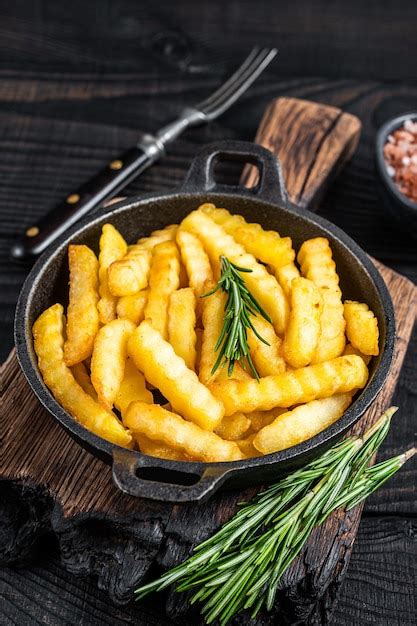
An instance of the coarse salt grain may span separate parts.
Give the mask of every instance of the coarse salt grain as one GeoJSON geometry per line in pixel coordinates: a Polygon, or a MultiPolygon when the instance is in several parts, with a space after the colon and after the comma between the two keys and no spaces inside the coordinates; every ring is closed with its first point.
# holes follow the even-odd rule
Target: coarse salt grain
{"type": "Polygon", "coordinates": [[[397,129],[387,136],[383,151],[388,174],[395,182],[400,192],[417,204],[417,123],[409,119],[404,122],[404,126],[397,129]]]}

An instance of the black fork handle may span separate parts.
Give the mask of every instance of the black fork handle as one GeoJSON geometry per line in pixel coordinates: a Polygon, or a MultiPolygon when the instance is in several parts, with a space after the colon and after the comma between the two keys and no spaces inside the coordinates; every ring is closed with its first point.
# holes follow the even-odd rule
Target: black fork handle
{"type": "Polygon", "coordinates": [[[96,209],[104,202],[112,197],[121,189],[148,167],[163,153],[164,149],[162,143],[157,142],[154,137],[145,138],[136,146],[131,148],[113,160],[97,174],[88,181],[68,195],[66,199],[60,203],[45,216],[25,230],[25,234],[11,247],[11,255],[15,260],[24,261],[33,261],[53,242],[64,232],[88,213],[96,209]]]}

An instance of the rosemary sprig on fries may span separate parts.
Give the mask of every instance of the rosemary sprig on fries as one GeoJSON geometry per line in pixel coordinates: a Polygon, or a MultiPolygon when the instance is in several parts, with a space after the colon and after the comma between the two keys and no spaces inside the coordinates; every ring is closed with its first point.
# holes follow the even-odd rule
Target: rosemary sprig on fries
{"type": "Polygon", "coordinates": [[[255,334],[264,344],[269,345],[267,341],[257,332],[250,319],[251,315],[261,314],[269,323],[271,319],[249,291],[240,273],[252,273],[251,269],[240,267],[228,260],[225,256],[220,256],[221,268],[221,277],[213,289],[200,297],[208,297],[221,288],[228,296],[225,307],[225,312],[223,328],[215,346],[215,352],[219,351],[218,357],[210,373],[214,374],[222,363],[228,362],[228,375],[231,376],[233,371],[235,362],[246,360],[254,376],[259,380],[259,375],[253,362],[250,353],[247,340],[247,328],[252,329],[255,334]]]}
{"type": "Polygon", "coordinates": [[[397,409],[392,406],[362,437],[352,436],[335,445],[315,460],[259,494],[250,502],[242,504],[235,516],[210,538],[197,546],[191,557],[156,580],[137,589],[136,600],[154,591],[159,591],[175,583],[177,591],[194,591],[191,601],[203,603],[201,611],[207,624],[217,621],[224,626],[237,613],[244,609],[250,609],[252,618],[263,608],[272,609],[281,575],[301,551],[314,527],[319,526],[336,508],[345,507],[348,511],[377,489],[401,467],[417,451],[413,449],[369,467],[369,462],[388,433],[392,416],[397,409]]]}

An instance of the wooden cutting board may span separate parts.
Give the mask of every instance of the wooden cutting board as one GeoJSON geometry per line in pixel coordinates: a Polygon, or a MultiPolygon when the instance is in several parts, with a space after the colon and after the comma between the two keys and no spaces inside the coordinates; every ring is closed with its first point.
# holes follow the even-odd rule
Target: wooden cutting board
{"type": "MultiPolygon", "coordinates": [[[[63,565],[74,574],[96,574],[99,587],[106,591],[114,602],[128,602],[134,590],[151,569],[152,575],[183,560],[195,544],[210,535],[235,512],[237,502],[250,498],[257,489],[215,495],[210,501],[200,505],[177,505],[157,503],[125,496],[112,484],[110,468],[79,447],[41,406],[29,388],[12,352],[2,369],[3,395],[2,431],[5,435],[0,474],[0,561],[7,564],[21,564],[31,558],[39,537],[51,531],[59,541],[63,565]]],[[[337,109],[299,100],[282,98],[271,103],[264,115],[256,140],[280,156],[291,199],[306,207],[314,207],[332,177],[351,155],[358,141],[360,124],[356,118],[337,109]]],[[[323,526],[313,533],[304,551],[284,575],[274,614],[260,616],[259,625],[276,623],[279,615],[280,623],[327,623],[347,567],[360,520],[362,507],[358,506],[347,514],[343,511],[335,512],[323,526]]],[[[376,263],[391,293],[395,307],[398,337],[394,362],[387,382],[379,397],[354,429],[360,433],[375,420],[390,403],[409,341],[417,310],[417,290],[412,283],[381,264],[376,263]]],[[[185,596],[168,593],[154,597],[148,602],[176,622],[199,624],[198,609],[190,609],[185,596]]],[[[245,184],[254,184],[257,171],[249,169],[244,174],[245,184]]],[[[248,623],[247,617],[243,616],[236,623],[248,623]]]]}

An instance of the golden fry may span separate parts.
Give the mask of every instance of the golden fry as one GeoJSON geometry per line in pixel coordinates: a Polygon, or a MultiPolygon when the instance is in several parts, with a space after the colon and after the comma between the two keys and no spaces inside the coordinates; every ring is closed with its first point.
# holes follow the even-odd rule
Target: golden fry
{"type": "Polygon", "coordinates": [[[232,379],[237,380],[250,380],[254,378],[248,371],[241,366],[239,362],[235,362],[232,373],[229,377],[228,368],[228,362],[221,365],[214,375],[214,380],[219,381],[232,379]]]}
{"type": "Polygon", "coordinates": [[[261,260],[263,263],[270,264],[275,270],[294,261],[295,257],[295,253],[292,247],[292,243],[289,237],[282,238],[276,231],[265,231],[259,223],[248,223],[241,215],[231,214],[228,210],[216,208],[213,204],[206,203],[198,207],[201,211],[219,225],[250,253],[256,258],[261,260]]]}
{"type": "Polygon", "coordinates": [[[193,461],[194,459],[180,450],[177,450],[159,441],[155,441],[143,435],[139,435],[134,436],[138,443],[140,451],[145,454],[151,456],[164,459],[182,461],[193,461]]]}
{"type": "Polygon", "coordinates": [[[248,329],[247,338],[251,356],[259,375],[266,376],[283,372],[286,368],[285,362],[281,354],[281,350],[282,344],[281,339],[277,336],[273,327],[269,322],[259,315],[254,316],[252,315],[250,319],[256,331],[269,345],[262,342],[252,329],[248,329]]]}
{"type": "Polygon", "coordinates": [[[115,296],[120,297],[134,295],[143,290],[148,286],[149,275],[151,263],[152,253],[155,246],[161,243],[175,240],[178,225],[169,225],[165,229],[155,231],[148,237],[140,238],[136,244],[129,246],[127,254],[122,258],[111,265],[108,272],[108,279],[110,292],[115,296]]]}
{"type": "Polygon", "coordinates": [[[116,309],[118,318],[123,319],[128,319],[137,325],[144,319],[144,314],[148,296],[148,290],[143,290],[134,295],[128,296],[124,296],[118,299],[116,309]]]}
{"type": "Polygon", "coordinates": [[[249,434],[246,438],[238,440],[236,442],[245,458],[252,458],[261,456],[258,450],[254,447],[253,442],[255,434],[249,434]]]}
{"type": "Polygon", "coordinates": [[[319,237],[304,242],[300,248],[298,258],[303,276],[309,279],[320,289],[323,299],[323,309],[321,317],[321,331],[318,344],[311,363],[317,363],[329,360],[341,355],[345,345],[345,321],[343,315],[343,307],[339,285],[339,279],[329,243],[326,238],[319,237]]]}
{"type": "Polygon", "coordinates": [[[134,433],[142,434],[150,439],[159,441],[175,449],[180,450],[198,460],[208,462],[216,462],[238,460],[242,458],[242,453],[235,442],[224,440],[212,432],[205,431],[197,425],[184,419],[176,414],[165,410],[159,405],[150,405],[139,402],[134,402],[129,406],[125,423],[134,433]]]}
{"type": "Polygon", "coordinates": [[[242,413],[236,413],[234,414],[223,418],[221,422],[215,431],[217,435],[226,440],[235,441],[244,438],[251,425],[250,419],[242,413]]]}
{"type": "Polygon", "coordinates": [[[100,249],[99,260],[99,289],[100,299],[97,306],[101,323],[105,324],[115,319],[117,298],[111,294],[108,284],[108,269],[112,263],[122,258],[127,253],[127,245],[121,234],[110,224],[103,224],[102,233],[99,245],[100,249]]]}
{"type": "Polygon", "coordinates": [[[213,275],[209,259],[200,240],[193,234],[184,230],[179,229],[176,238],[177,243],[181,253],[181,257],[186,269],[189,280],[190,287],[194,289],[197,297],[201,296],[205,291],[205,285],[206,281],[213,281],[213,275]]]}
{"type": "Polygon", "coordinates": [[[148,286],[148,282],[151,263],[152,252],[148,249],[138,248],[132,247],[123,258],[112,263],[108,270],[108,285],[111,294],[118,297],[129,296],[136,294],[148,286]]]}
{"type": "Polygon", "coordinates": [[[196,321],[196,315],[195,311],[196,305],[196,298],[193,289],[189,288],[183,288],[172,293],[169,300],[168,319],[168,333],[169,341],[173,347],[177,355],[182,357],[189,369],[195,370],[196,352],[196,335],[195,331],[196,321]]]}
{"type": "Polygon", "coordinates": [[[199,328],[195,328],[196,338],[196,359],[195,370],[198,375],[199,373],[199,367],[201,359],[202,338],[203,336],[203,329],[199,328]]]}
{"type": "Polygon", "coordinates": [[[97,400],[97,394],[93,386],[86,366],[84,362],[80,362],[70,368],[73,375],[76,381],[87,394],[91,396],[95,400],[97,400]]]}
{"type": "Polygon", "coordinates": [[[162,243],[168,241],[175,241],[176,234],[178,229],[178,224],[169,225],[162,229],[153,231],[150,236],[146,237],[139,238],[136,244],[131,248],[137,247],[143,249],[152,250],[157,244],[162,243]]]}
{"type": "Polygon", "coordinates": [[[287,408],[280,408],[276,407],[268,411],[254,411],[245,415],[250,419],[251,425],[251,430],[257,432],[266,426],[270,424],[279,416],[283,413],[287,412],[287,408]]]}
{"type": "Polygon", "coordinates": [[[344,304],[344,315],[346,322],[346,334],[351,344],[363,354],[376,357],[379,353],[379,348],[378,344],[379,340],[378,320],[366,304],[354,301],[347,300],[344,304]]]}
{"type": "Polygon", "coordinates": [[[224,414],[224,408],[220,400],[214,397],[211,393],[199,380],[195,372],[187,368],[183,359],[176,355],[171,345],[165,341],[160,333],[154,329],[149,321],[145,320],[133,333],[128,344],[128,351],[138,368],[144,373],[146,380],[159,389],[164,396],[170,401],[173,409],[189,420],[194,422],[206,430],[214,430],[220,422],[224,414]]]}
{"type": "MultiPolygon", "coordinates": [[[[214,351],[216,344],[221,332],[223,324],[225,303],[226,303],[226,294],[219,290],[203,299],[203,314],[202,318],[203,324],[203,331],[201,349],[201,354],[199,364],[199,379],[204,384],[214,381],[219,370],[212,375],[212,369],[217,359],[218,353],[214,351]]],[[[206,284],[207,293],[213,285],[206,284]]]]}
{"type": "Polygon", "coordinates": [[[63,334],[64,322],[63,307],[59,304],[55,304],[42,313],[33,326],[34,348],[38,358],[38,366],[45,383],[61,406],[86,428],[101,437],[120,446],[131,447],[132,438],[113,413],[107,411],[91,398],[76,381],[71,371],[64,363],[63,347],[64,343],[63,334]]]}
{"type": "Polygon", "coordinates": [[[69,302],[67,314],[66,339],[64,346],[65,365],[72,366],[84,360],[91,355],[95,337],[99,327],[99,316],[97,308],[98,298],[98,261],[93,251],[85,245],[70,245],[68,249],[69,271],[70,275],[69,302]]]}
{"type": "Polygon", "coordinates": [[[285,360],[294,368],[306,367],[312,360],[316,350],[321,331],[321,316],[323,308],[323,300],[319,289],[309,280],[301,277],[294,279],[292,284],[291,305],[291,309],[289,321],[282,347],[285,360]]]}
{"type": "Polygon", "coordinates": [[[97,393],[100,404],[106,409],[111,410],[123,379],[127,354],[127,343],[130,336],[135,328],[135,325],[130,320],[116,319],[101,328],[97,334],[94,345],[91,362],[91,379],[94,387],[97,393]]]}
{"type": "Polygon", "coordinates": [[[367,366],[371,360],[372,357],[364,354],[354,347],[351,343],[347,343],[343,352],[343,355],[349,355],[353,354],[361,357],[364,361],[367,366]]]}
{"type": "Polygon", "coordinates": [[[146,387],[146,382],[142,373],[138,370],[133,362],[130,358],[127,358],[124,370],[123,378],[114,402],[115,407],[120,411],[123,421],[129,404],[134,401],[139,401],[150,404],[153,403],[153,395],[146,387]]]}
{"type": "Polygon", "coordinates": [[[216,223],[226,229],[231,235],[238,228],[245,225],[246,221],[243,216],[236,214],[232,214],[226,209],[217,207],[211,203],[204,203],[198,207],[198,210],[202,212],[209,217],[216,223]]]}
{"type": "Polygon", "coordinates": [[[280,286],[274,277],[270,274],[262,264],[257,262],[251,254],[247,253],[244,247],[236,242],[224,229],[201,211],[194,211],[185,218],[181,225],[181,229],[191,232],[200,238],[203,243],[213,265],[218,267],[220,255],[226,255],[229,260],[236,264],[253,271],[245,274],[245,281],[248,288],[259,303],[265,310],[271,318],[277,334],[282,334],[285,330],[288,321],[289,311],[289,304],[280,286]]]}
{"type": "Polygon", "coordinates": [[[292,281],[300,276],[300,273],[294,262],[292,262],[277,269],[275,273],[276,277],[284,292],[284,293],[288,300],[292,299],[291,298],[292,286],[292,281]]]}
{"type": "Polygon", "coordinates": [[[358,355],[348,355],[339,357],[327,362],[312,365],[277,375],[261,378],[258,383],[256,380],[215,382],[209,386],[213,394],[223,402],[225,409],[225,415],[231,415],[236,412],[247,413],[258,410],[266,411],[276,407],[288,407],[298,404],[303,404],[316,399],[332,396],[337,393],[343,393],[364,387],[368,378],[368,370],[364,362],[358,355]]]}
{"type": "Polygon", "coordinates": [[[248,224],[238,228],[233,232],[233,236],[236,241],[245,247],[246,250],[256,258],[271,266],[276,270],[281,267],[293,262],[295,258],[295,253],[292,247],[292,240],[288,237],[280,237],[275,231],[266,231],[258,224],[248,224]]]}
{"type": "Polygon", "coordinates": [[[147,302],[145,308],[145,319],[149,319],[155,329],[159,331],[165,340],[168,334],[168,307],[170,295],[179,288],[179,254],[176,244],[172,241],[168,241],[156,245],[153,250],[152,262],[149,279],[149,290],[147,302]]]}
{"type": "Polygon", "coordinates": [[[268,454],[289,448],[315,436],[336,421],[345,411],[351,402],[352,394],[345,393],[303,404],[277,417],[275,421],[258,432],[253,441],[253,445],[264,454],[268,454]]]}

